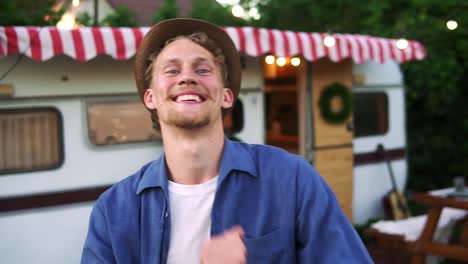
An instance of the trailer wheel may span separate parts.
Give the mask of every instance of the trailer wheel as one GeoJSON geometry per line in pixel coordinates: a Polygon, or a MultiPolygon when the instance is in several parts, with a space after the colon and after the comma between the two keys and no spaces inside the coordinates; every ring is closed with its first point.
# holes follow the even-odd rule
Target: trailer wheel
{"type": "Polygon", "coordinates": [[[350,89],[340,83],[336,82],[327,86],[320,95],[319,102],[320,111],[323,118],[329,123],[335,124],[339,124],[345,122],[351,114],[352,108],[352,99],[350,89]],[[338,111],[334,111],[332,107],[332,101],[334,97],[339,97],[342,103],[342,108],[338,111]]]}

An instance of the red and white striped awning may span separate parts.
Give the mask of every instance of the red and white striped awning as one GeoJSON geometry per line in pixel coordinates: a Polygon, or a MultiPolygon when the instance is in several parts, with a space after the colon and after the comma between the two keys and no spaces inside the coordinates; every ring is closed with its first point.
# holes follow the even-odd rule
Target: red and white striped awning
{"type": "MultiPolygon", "coordinates": [[[[356,63],[362,63],[367,60],[373,60],[381,63],[391,60],[401,63],[411,60],[422,60],[426,55],[423,45],[417,41],[408,40],[408,47],[404,49],[396,48],[396,40],[362,35],[340,34],[332,34],[336,41],[334,46],[328,48],[322,43],[326,34],[320,33],[311,33],[247,27],[226,27],[226,31],[234,41],[239,51],[251,56],[261,56],[265,54],[272,54],[276,56],[301,56],[311,62],[324,57],[336,62],[349,57],[356,63]]],[[[87,61],[101,54],[106,54],[118,60],[126,60],[135,55],[136,50],[145,34],[150,28],[84,28],[69,30],[61,30],[54,27],[0,27],[0,56],[22,53],[31,58],[38,61],[45,61],[55,56],[64,54],[78,61],[87,61]]]]}

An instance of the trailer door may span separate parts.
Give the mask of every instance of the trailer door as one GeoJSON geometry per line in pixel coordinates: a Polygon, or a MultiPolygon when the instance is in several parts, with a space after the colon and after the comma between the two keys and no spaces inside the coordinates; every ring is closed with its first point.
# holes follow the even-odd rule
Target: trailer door
{"type": "MultiPolygon", "coordinates": [[[[325,89],[331,84],[337,82],[351,89],[352,85],[352,61],[346,60],[336,63],[326,59],[322,59],[312,64],[312,108],[312,123],[312,146],[314,159],[313,164],[320,174],[324,178],[334,191],[342,208],[349,219],[352,220],[353,160],[353,147],[352,114],[345,121],[338,124],[333,124],[325,120],[320,112],[319,101],[320,97],[325,89]]],[[[333,97],[332,104],[332,108],[339,110],[343,103],[338,97],[333,97]]]]}

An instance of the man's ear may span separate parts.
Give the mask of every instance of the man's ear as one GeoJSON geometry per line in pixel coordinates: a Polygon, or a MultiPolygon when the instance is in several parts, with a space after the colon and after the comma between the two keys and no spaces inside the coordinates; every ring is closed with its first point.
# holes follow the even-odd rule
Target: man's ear
{"type": "Polygon", "coordinates": [[[234,95],[231,89],[227,88],[223,88],[223,97],[222,108],[231,108],[233,106],[234,102],[234,95]]]}
{"type": "Polygon", "coordinates": [[[152,110],[156,109],[156,103],[155,96],[153,90],[148,88],[145,92],[144,95],[144,103],[147,108],[152,110]]]}

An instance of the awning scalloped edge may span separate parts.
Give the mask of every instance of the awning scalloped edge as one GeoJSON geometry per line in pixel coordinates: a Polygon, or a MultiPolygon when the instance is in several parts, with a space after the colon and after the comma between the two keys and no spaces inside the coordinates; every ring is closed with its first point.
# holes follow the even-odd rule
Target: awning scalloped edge
{"type": "MultiPolygon", "coordinates": [[[[335,45],[329,48],[322,43],[326,34],[322,33],[289,31],[248,27],[225,27],[225,31],[229,34],[239,51],[254,57],[270,54],[284,57],[300,56],[311,62],[326,57],[335,62],[350,58],[356,63],[362,63],[367,60],[371,60],[381,63],[391,60],[401,63],[412,60],[423,60],[426,55],[424,47],[420,42],[413,40],[408,40],[408,47],[404,49],[396,48],[396,39],[389,39],[364,35],[340,34],[331,34],[335,39],[335,45]]],[[[106,54],[117,60],[125,60],[133,57],[144,35],[149,29],[148,27],[134,28],[84,28],[69,30],[63,30],[52,27],[17,27],[0,27],[0,56],[23,53],[27,56],[38,61],[45,61],[55,56],[64,54],[78,61],[88,61],[99,55],[106,54]]]]}

